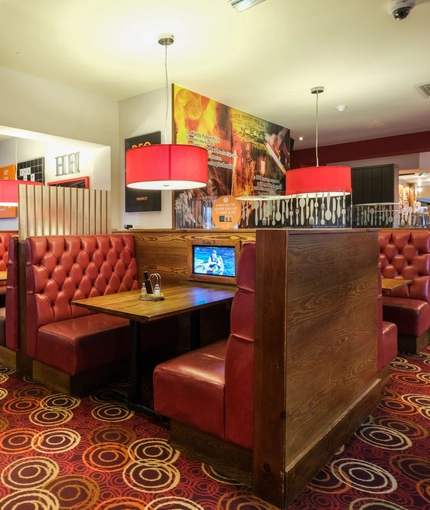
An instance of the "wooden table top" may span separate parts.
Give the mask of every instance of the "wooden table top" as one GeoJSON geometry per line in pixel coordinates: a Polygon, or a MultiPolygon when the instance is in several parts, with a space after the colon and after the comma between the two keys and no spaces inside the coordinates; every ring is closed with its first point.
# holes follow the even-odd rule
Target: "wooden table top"
{"type": "Polygon", "coordinates": [[[389,291],[397,289],[410,284],[412,283],[412,280],[409,280],[397,278],[382,278],[382,290],[385,291],[389,291]]]}
{"type": "Polygon", "coordinates": [[[168,284],[163,285],[161,290],[166,299],[159,301],[144,301],[139,298],[141,291],[136,290],[72,301],[70,304],[87,308],[92,311],[106,313],[141,322],[153,321],[210,306],[219,303],[230,301],[234,296],[237,287],[229,285],[196,283],[192,283],[168,284]]]}
{"type": "Polygon", "coordinates": [[[7,279],[7,271],[0,271],[0,281],[6,281],[7,279]]]}

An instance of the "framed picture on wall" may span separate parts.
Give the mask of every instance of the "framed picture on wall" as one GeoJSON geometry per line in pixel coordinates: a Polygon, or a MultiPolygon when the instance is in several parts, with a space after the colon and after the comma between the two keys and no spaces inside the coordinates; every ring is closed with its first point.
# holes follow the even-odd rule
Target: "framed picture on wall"
{"type": "Polygon", "coordinates": [[[40,157],[42,158],[37,158],[23,162],[18,163],[16,172],[18,180],[25,180],[44,183],[44,169],[45,157],[40,157]]]}
{"type": "MultiPolygon", "coordinates": [[[[0,179],[5,180],[14,180],[16,177],[16,165],[8,165],[0,168],[0,179]]],[[[17,208],[14,206],[0,206],[0,219],[9,218],[17,218],[17,208]]]]}
{"type": "Polygon", "coordinates": [[[71,179],[63,180],[48,182],[47,185],[50,186],[62,187],[81,188],[88,189],[89,187],[89,178],[90,177],[87,176],[83,177],[75,178],[71,179]]]}
{"type": "MultiPolygon", "coordinates": [[[[126,185],[125,190],[125,212],[161,211],[161,191],[155,190],[148,190],[128,188],[126,185]]],[[[125,152],[132,148],[150,144],[161,144],[161,131],[152,133],[131,138],[125,139],[125,152]]]]}

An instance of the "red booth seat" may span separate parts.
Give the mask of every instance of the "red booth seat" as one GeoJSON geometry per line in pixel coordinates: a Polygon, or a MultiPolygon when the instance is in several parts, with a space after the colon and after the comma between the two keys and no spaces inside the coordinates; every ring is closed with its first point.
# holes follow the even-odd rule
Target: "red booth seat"
{"type": "Polygon", "coordinates": [[[15,354],[19,349],[18,324],[19,319],[18,316],[18,238],[16,235],[4,234],[0,234],[0,239],[7,240],[3,246],[0,245],[0,250],[3,254],[2,261],[7,260],[7,266],[3,270],[7,270],[7,279],[4,287],[0,288],[5,290],[5,306],[0,309],[0,363],[11,368],[16,369],[16,363],[15,354]]]}
{"type": "Polygon", "coordinates": [[[382,277],[412,280],[411,284],[392,291],[382,297],[383,309],[383,319],[396,324],[398,331],[398,351],[417,352],[427,344],[430,338],[430,248],[430,234],[429,230],[413,229],[389,229],[378,232],[382,277]]]}
{"type": "MultiPolygon", "coordinates": [[[[0,233],[0,271],[6,271],[8,267],[9,251],[10,239],[13,234],[8,232],[0,233]]],[[[0,281],[0,307],[4,307],[5,305],[6,285],[8,284],[4,281],[0,281]]]]}
{"type": "Polygon", "coordinates": [[[383,320],[382,290],[381,285],[381,262],[378,265],[379,272],[378,270],[378,346],[377,369],[383,385],[384,385],[389,381],[390,369],[390,363],[397,355],[397,333],[397,327],[394,323],[383,320]]]}
{"type": "Polygon", "coordinates": [[[134,236],[116,234],[112,235],[62,236],[36,236],[28,238],[25,243],[26,257],[26,283],[27,289],[26,306],[27,354],[33,361],[33,378],[65,393],[81,393],[114,377],[122,376],[128,365],[126,361],[129,354],[129,322],[125,319],[104,314],[94,314],[84,308],[71,306],[72,300],[138,289],[137,265],[134,253],[134,236]]]}
{"type": "Polygon", "coordinates": [[[255,282],[255,241],[247,241],[242,247],[238,261],[237,276],[237,290],[231,307],[230,338],[190,352],[158,365],[154,371],[154,408],[159,414],[225,441],[252,451],[253,445],[253,403],[254,353],[254,304],[255,282]]]}

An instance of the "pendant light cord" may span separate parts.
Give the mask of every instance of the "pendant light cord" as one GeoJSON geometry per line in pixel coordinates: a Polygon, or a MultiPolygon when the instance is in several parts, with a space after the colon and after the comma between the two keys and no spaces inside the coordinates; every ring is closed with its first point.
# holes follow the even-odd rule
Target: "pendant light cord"
{"type": "Polygon", "coordinates": [[[319,130],[318,132],[319,112],[318,106],[319,98],[319,94],[324,92],[324,87],[320,86],[318,86],[311,89],[311,93],[316,95],[316,142],[315,146],[316,156],[316,164],[317,168],[319,166],[318,145],[318,140],[319,130]]]}
{"type": "Polygon", "coordinates": [[[167,44],[165,47],[165,101],[165,124],[164,131],[165,141],[166,145],[168,143],[167,136],[167,132],[168,112],[168,103],[169,103],[168,99],[169,95],[168,88],[168,80],[167,59],[167,44]]]}
{"type": "Polygon", "coordinates": [[[316,164],[317,168],[319,166],[318,147],[318,102],[319,94],[320,93],[316,92],[316,147],[315,145],[316,153],[316,164]]]}

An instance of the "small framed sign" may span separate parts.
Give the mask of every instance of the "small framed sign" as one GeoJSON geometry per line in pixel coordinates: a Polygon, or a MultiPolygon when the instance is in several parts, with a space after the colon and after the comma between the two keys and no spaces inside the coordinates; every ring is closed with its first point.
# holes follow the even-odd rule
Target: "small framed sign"
{"type": "MultiPolygon", "coordinates": [[[[161,191],[155,190],[148,190],[129,188],[126,185],[125,190],[125,208],[126,212],[161,211],[161,191]]],[[[125,152],[132,148],[150,144],[161,144],[161,131],[152,133],[131,138],[125,139],[125,152]]]]}

